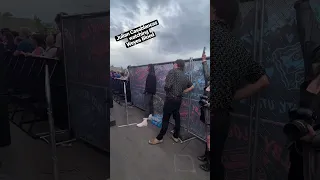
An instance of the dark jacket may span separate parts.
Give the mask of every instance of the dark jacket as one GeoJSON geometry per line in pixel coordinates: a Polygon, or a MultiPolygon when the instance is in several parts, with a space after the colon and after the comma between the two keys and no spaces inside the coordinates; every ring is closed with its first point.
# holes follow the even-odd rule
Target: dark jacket
{"type": "MultiPolygon", "coordinates": [[[[209,68],[207,62],[208,61],[206,61],[202,63],[203,65],[203,70],[204,78],[205,82],[204,93],[203,95],[208,97],[209,99],[210,97],[210,92],[207,92],[206,89],[209,85],[210,87],[210,75],[209,68]]],[[[206,120],[205,119],[205,107],[201,107],[200,110],[201,110],[200,119],[204,124],[206,120]]]]}
{"type": "Polygon", "coordinates": [[[151,74],[148,74],[147,78],[146,79],[145,89],[145,93],[154,94],[152,95],[156,94],[156,76],[151,74]]]}
{"type": "Polygon", "coordinates": [[[207,61],[203,62],[202,61],[203,66],[203,70],[204,78],[205,82],[204,93],[205,96],[209,96],[211,94],[207,92],[206,89],[209,85],[210,87],[210,75],[209,68],[207,62],[207,61]]]}

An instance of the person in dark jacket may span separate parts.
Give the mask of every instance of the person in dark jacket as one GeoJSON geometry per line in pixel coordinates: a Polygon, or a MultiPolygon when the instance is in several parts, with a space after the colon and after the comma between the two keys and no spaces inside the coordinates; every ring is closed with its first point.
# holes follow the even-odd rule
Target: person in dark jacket
{"type": "MultiPolygon", "coordinates": [[[[206,105],[201,107],[201,111],[200,120],[204,123],[206,124],[206,131],[207,141],[204,155],[198,157],[198,161],[199,160],[206,163],[202,164],[204,165],[200,165],[200,168],[204,170],[205,171],[210,171],[210,106],[206,105]]],[[[202,56],[203,71],[205,82],[204,93],[203,95],[208,97],[209,100],[210,96],[210,75],[209,68],[207,62],[205,52],[202,56]]]]}
{"type": "Polygon", "coordinates": [[[150,64],[148,66],[148,71],[149,71],[148,75],[146,79],[145,89],[144,93],[145,95],[144,100],[146,109],[145,112],[145,117],[141,123],[137,124],[138,127],[143,127],[148,125],[148,120],[151,120],[152,116],[154,113],[153,101],[153,97],[156,93],[156,79],[154,65],[150,64]]]}

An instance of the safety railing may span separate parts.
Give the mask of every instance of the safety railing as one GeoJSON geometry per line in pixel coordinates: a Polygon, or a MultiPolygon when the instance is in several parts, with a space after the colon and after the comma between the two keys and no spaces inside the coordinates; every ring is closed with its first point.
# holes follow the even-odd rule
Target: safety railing
{"type": "MultiPolygon", "coordinates": [[[[46,96],[45,91],[45,66],[48,65],[49,76],[52,88],[52,93],[55,98],[53,100],[53,108],[54,116],[56,120],[55,125],[57,129],[56,134],[63,134],[69,131],[69,126],[67,112],[64,108],[66,106],[65,89],[64,82],[62,77],[64,72],[61,68],[61,64],[59,60],[33,56],[15,56],[10,52],[5,52],[0,59],[2,68],[2,72],[5,80],[3,85],[6,89],[4,94],[6,95],[9,101],[10,113],[9,120],[27,134],[32,137],[37,139],[40,138],[48,142],[49,132],[50,129],[48,121],[46,96]]],[[[63,141],[56,144],[66,142],[63,141]]]]}
{"type": "MultiPolygon", "coordinates": [[[[205,83],[203,71],[203,66],[202,62],[200,58],[196,59],[185,60],[185,73],[193,83],[195,87],[193,91],[189,94],[183,97],[182,105],[180,109],[181,121],[181,126],[189,133],[205,142],[205,127],[204,123],[200,121],[200,108],[199,104],[200,96],[203,95],[205,83]]],[[[145,110],[144,99],[144,91],[146,78],[148,74],[148,69],[146,65],[141,66],[132,66],[129,68],[130,80],[131,100],[133,105],[141,109],[145,110]]],[[[173,62],[168,62],[164,63],[154,64],[157,82],[157,91],[153,101],[155,110],[155,113],[153,118],[155,123],[157,122],[161,122],[162,116],[162,110],[165,97],[164,85],[166,76],[173,67],[173,62]]],[[[207,58],[207,64],[210,68],[210,58],[207,58]]],[[[174,121],[171,118],[170,122],[174,125],[174,121]]]]}

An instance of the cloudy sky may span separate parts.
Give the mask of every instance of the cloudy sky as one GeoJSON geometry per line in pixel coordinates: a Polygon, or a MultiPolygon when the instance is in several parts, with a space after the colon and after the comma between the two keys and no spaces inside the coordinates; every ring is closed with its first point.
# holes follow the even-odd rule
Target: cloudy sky
{"type": "MultiPolygon", "coordinates": [[[[111,65],[126,67],[129,65],[138,65],[171,61],[178,59],[189,59],[190,57],[197,58],[201,57],[201,55],[204,45],[209,50],[210,41],[209,42],[210,36],[209,10],[210,0],[145,0],[110,0],[110,10],[111,14],[110,21],[110,53],[111,65]],[[115,41],[114,36],[156,19],[159,21],[160,25],[152,28],[157,37],[129,48],[125,46],[126,39],[119,41],[115,41]]],[[[205,52],[209,57],[209,51],[205,52]]]]}
{"type": "Polygon", "coordinates": [[[18,17],[22,17],[31,18],[36,14],[41,19],[46,22],[53,22],[55,15],[60,12],[66,12],[70,14],[77,13],[87,13],[91,12],[104,11],[108,9],[109,4],[107,0],[50,0],[10,0],[4,2],[6,3],[1,3],[0,8],[0,12],[11,12],[14,16],[18,17]]]}

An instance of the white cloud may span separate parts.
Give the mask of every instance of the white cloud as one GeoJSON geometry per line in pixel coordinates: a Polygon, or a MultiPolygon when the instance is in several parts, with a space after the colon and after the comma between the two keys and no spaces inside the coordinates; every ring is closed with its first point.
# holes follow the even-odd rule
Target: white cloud
{"type": "Polygon", "coordinates": [[[110,24],[111,28],[110,47],[110,57],[112,65],[126,67],[129,65],[138,65],[171,61],[178,59],[188,59],[191,57],[197,58],[201,56],[203,46],[209,48],[210,42],[209,5],[209,1],[205,0],[192,1],[190,0],[180,0],[156,1],[138,0],[134,1],[118,0],[111,0],[110,8],[111,12],[110,24]],[[144,24],[157,19],[160,25],[152,28],[151,30],[155,32],[157,37],[127,49],[124,43],[128,40],[115,41],[114,36],[143,24],[144,24]]]}

